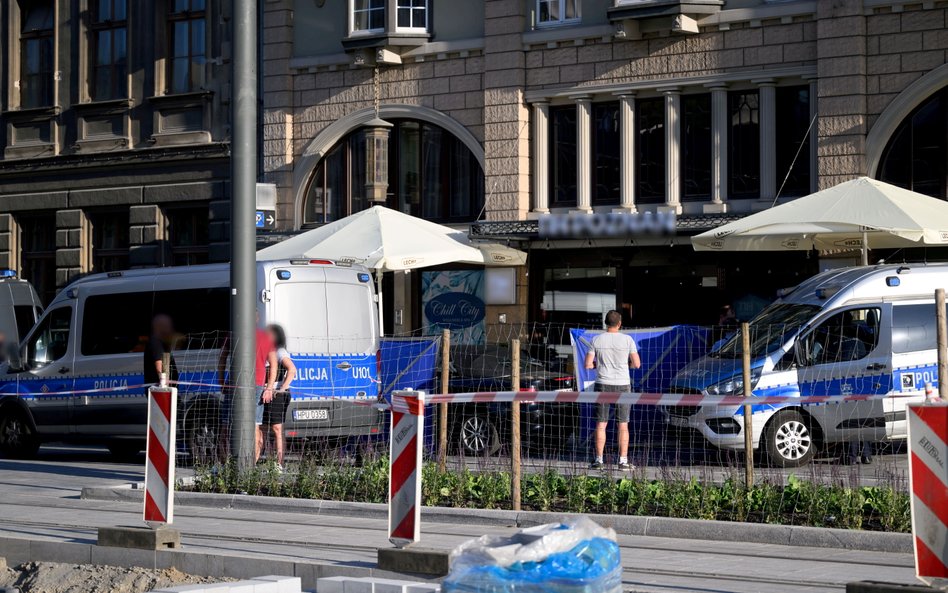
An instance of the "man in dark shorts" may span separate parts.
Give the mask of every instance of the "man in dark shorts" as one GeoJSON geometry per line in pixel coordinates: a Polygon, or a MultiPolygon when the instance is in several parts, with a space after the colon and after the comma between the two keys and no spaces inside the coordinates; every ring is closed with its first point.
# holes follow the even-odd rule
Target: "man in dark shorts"
{"type": "Polygon", "coordinates": [[[152,332],[144,350],[143,363],[144,385],[158,384],[162,373],[166,373],[168,380],[173,382],[178,380],[178,372],[172,356],[174,337],[174,330],[171,318],[163,313],[154,317],[152,321],[152,332]],[[165,354],[169,355],[169,368],[165,370],[163,359],[165,354]]]}
{"type": "MultiPolygon", "coordinates": [[[[593,338],[585,362],[585,368],[590,370],[595,369],[597,374],[595,392],[631,392],[630,369],[637,369],[642,365],[634,338],[619,331],[622,323],[622,314],[612,309],[606,315],[605,320],[607,331],[593,338]]],[[[620,469],[631,469],[628,458],[629,432],[628,428],[631,406],[626,404],[617,404],[615,408],[615,416],[618,427],[619,461],[618,465],[620,469]]],[[[606,432],[613,404],[597,404],[596,455],[591,467],[602,468],[606,436],[606,432]]]]}

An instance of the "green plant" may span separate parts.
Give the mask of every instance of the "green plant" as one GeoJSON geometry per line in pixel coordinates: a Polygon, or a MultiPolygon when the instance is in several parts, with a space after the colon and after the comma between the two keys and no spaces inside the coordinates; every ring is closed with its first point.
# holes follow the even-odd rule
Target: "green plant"
{"type": "MultiPolygon", "coordinates": [[[[552,468],[540,473],[528,473],[522,477],[522,508],[543,511],[643,515],[848,528],[904,532],[910,531],[910,507],[908,494],[892,485],[853,487],[843,484],[819,484],[791,475],[785,484],[762,479],[749,490],[734,476],[719,483],[706,483],[692,477],[667,473],[660,479],[649,480],[639,476],[615,478],[606,476],[564,475],[552,468]]],[[[348,464],[324,454],[303,457],[295,474],[282,475],[272,463],[241,472],[233,460],[221,465],[196,468],[192,490],[201,492],[262,494],[273,496],[385,503],[388,491],[388,460],[385,456],[365,455],[362,467],[348,464]]],[[[508,508],[511,490],[510,475],[506,472],[473,472],[465,466],[443,472],[429,462],[422,467],[422,497],[425,505],[464,508],[508,508]]]]}

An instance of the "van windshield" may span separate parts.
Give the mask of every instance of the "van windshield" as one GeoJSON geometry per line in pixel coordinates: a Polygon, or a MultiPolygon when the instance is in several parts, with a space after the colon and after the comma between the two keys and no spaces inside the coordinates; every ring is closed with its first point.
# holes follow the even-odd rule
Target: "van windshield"
{"type": "MultiPolygon", "coordinates": [[[[803,325],[814,317],[820,310],[820,306],[780,303],[776,303],[768,307],[750,322],[750,344],[751,356],[755,358],[767,355],[781,347],[791,337],[796,334],[803,325]]],[[[709,355],[718,358],[735,359],[742,356],[742,336],[738,330],[728,340],[723,346],[709,355]]]]}

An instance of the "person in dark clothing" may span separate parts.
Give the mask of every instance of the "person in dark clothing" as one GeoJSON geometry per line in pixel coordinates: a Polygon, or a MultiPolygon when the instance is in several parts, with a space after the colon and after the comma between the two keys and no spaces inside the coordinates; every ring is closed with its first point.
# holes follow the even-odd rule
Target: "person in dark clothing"
{"type": "Polygon", "coordinates": [[[167,315],[159,314],[152,319],[152,332],[144,351],[144,385],[159,384],[160,375],[164,372],[168,372],[168,381],[178,381],[178,374],[172,353],[174,338],[174,330],[171,318],[167,315]],[[163,369],[163,357],[166,353],[170,356],[170,369],[163,369]]]}

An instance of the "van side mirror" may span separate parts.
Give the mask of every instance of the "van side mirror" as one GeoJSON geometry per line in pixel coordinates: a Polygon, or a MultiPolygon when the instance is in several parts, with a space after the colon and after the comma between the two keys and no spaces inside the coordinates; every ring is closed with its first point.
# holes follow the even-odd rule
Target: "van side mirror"
{"type": "Polygon", "coordinates": [[[15,343],[8,343],[6,346],[6,352],[4,353],[9,364],[9,368],[16,371],[23,370],[23,366],[22,353],[19,345],[15,343]]]}

